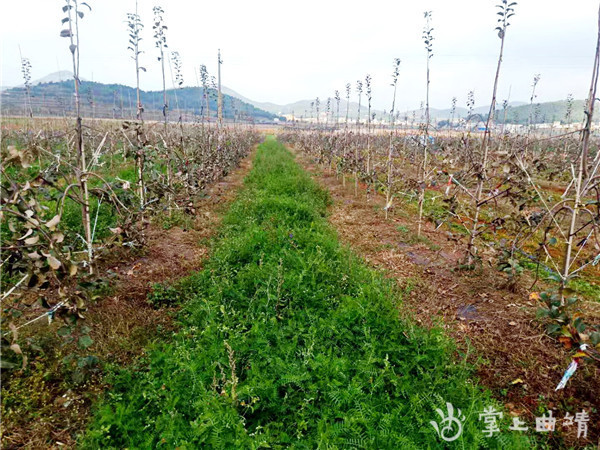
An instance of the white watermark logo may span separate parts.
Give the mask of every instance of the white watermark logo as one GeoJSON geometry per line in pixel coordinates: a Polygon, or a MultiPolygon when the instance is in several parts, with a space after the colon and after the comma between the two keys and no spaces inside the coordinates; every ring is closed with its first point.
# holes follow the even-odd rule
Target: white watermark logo
{"type": "MultiPolygon", "coordinates": [[[[430,421],[430,423],[436,431],[439,437],[446,442],[451,442],[457,439],[462,435],[463,429],[463,425],[466,419],[460,409],[454,407],[450,402],[446,402],[446,413],[437,407],[436,412],[441,418],[440,422],[430,421]]],[[[486,437],[490,438],[502,431],[499,422],[504,417],[504,413],[498,410],[493,406],[487,406],[482,412],[478,414],[479,422],[483,422],[484,428],[481,430],[486,437]]],[[[567,413],[562,421],[562,425],[563,429],[577,424],[577,438],[587,438],[590,415],[585,409],[573,415],[567,413]]],[[[535,417],[535,432],[544,433],[554,432],[559,419],[553,415],[553,411],[549,410],[540,417],[535,417]]],[[[507,427],[508,430],[523,432],[529,429],[526,423],[518,417],[512,417],[512,425],[507,427]]]]}
{"type": "Polygon", "coordinates": [[[441,409],[437,408],[436,411],[438,413],[442,420],[438,423],[434,421],[430,421],[430,423],[436,431],[441,439],[447,442],[451,442],[459,438],[463,431],[463,423],[465,418],[460,409],[456,409],[456,416],[454,406],[448,402],[446,403],[447,409],[447,415],[441,409]]]}

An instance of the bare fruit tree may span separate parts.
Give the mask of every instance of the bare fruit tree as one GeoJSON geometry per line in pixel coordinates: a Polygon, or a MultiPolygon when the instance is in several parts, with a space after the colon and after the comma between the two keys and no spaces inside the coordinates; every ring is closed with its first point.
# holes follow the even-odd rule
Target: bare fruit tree
{"type": "Polygon", "coordinates": [[[67,25],[68,28],[63,29],[60,34],[63,37],[69,38],[70,42],[69,48],[72,58],[75,95],[76,123],[76,147],[78,163],[78,170],[77,175],[81,193],[82,221],[85,237],[89,268],[90,274],[93,270],[92,266],[93,256],[93,248],[88,189],[88,169],[87,165],[83,139],[83,133],[81,111],[79,70],[80,54],[79,22],[84,16],[84,12],[80,10],[80,6],[85,6],[91,12],[91,7],[85,2],[80,2],[77,0],[66,0],[66,4],[62,9],[67,15],[62,19],[62,23],[67,25]]]}
{"type": "MultiPolygon", "coordinates": [[[[483,191],[487,176],[488,157],[491,137],[491,127],[494,117],[498,84],[504,49],[505,38],[507,29],[510,24],[509,20],[514,14],[515,1],[509,4],[507,0],[502,0],[502,4],[496,5],[499,9],[498,13],[498,25],[496,29],[501,42],[493,88],[492,98],[481,147],[481,159],[478,172],[476,175],[478,180],[474,197],[475,209],[472,227],[470,231],[469,240],[467,245],[466,264],[471,266],[476,255],[475,240],[479,233],[479,217],[482,205],[486,204],[489,199],[483,199],[483,191]]],[[[496,195],[492,192],[491,196],[496,195]]]]}

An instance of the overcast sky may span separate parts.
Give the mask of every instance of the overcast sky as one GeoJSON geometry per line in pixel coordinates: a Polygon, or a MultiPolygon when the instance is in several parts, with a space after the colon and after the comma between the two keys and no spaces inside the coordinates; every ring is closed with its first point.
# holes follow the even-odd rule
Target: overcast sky
{"type": "MultiPolygon", "coordinates": [[[[354,84],[368,73],[373,77],[373,107],[390,110],[392,90],[390,86],[393,58],[402,58],[397,98],[401,109],[418,108],[425,97],[425,51],[421,36],[424,23],[423,10],[433,10],[434,55],[431,61],[431,106],[442,108],[449,107],[452,96],[458,97],[458,106],[465,106],[468,90],[475,90],[476,105],[489,104],[500,41],[495,31],[497,0],[434,0],[408,1],[372,0],[359,2],[332,0],[283,1],[279,0],[224,0],[202,1],[166,0],[139,0],[139,12],[145,24],[142,63],[149,71],[141,76],[142,89],[160,89],[160,71],[152,36],[152,6],[159,4],[164,7],[169,49],[179,51],[183,61],[185,85],[197,85],[194,68],[203,63],[216,75],[217,48],[221,48],[223,56],[223,84],[253,100],[283,103],[320,97],[323,103],[337,88],[342,93],[347,82],[354,84]]],[[[528,101],[534,74],[541,73],[537,101],[559,100],[571,93],[577,98],[584,98],[589,87],[597,30],[598,0],[520,0],[506,36],[505,56],[500,79],[499,99],[506,99],[511,88],[511,101],[528,101]]],[[[71,70],[68,40],[60,37],[63,0],[22,0],[2,3],[1,10],[0,36],[2,40],[2,87],[21,84],[19,44],[23,55],[31,60],[33,80],[59,70],[71,70]]],[[[135,0],[87,0],[93,9],[81,22],[81,77],[90,80],[135,85],[135,71],[127,50],[126,13],[135,10],[135,0]]]]}

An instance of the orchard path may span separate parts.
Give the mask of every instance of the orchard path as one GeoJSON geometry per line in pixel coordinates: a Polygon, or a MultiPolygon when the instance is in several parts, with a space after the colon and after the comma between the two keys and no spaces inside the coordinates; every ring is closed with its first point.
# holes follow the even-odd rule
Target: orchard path
{"type": "Polygon", "coordinates": [[[114,376],[108,393],[97,406],[95,417],[81,444],[82,448],[285,448],[350,447],[389,449],[439,448],[443,443],[429,421],[440,419],[435,408],[447,409],[446,402],[451,402],[464,413],[464,433],[450,447],[471,448],[506,445],[512,448],[530,448],[537,444],[530,436],[504,432],[488,440],[480,430],[478,414],[493,403],[490,394],[471,381],[472,365],[455,358],[454,345],[439,329],[428,329],[399,314],[406,291],[368,266],[339,241],[326,218],[330,198],[295,161],[291,153],[271,137],[259,146],[252,169],[224,220],[210,256],[201,271],[171,286],[171,292],[184,306],[179,318],[180,328],[172,337],[147,349],[147,356],[114,376]]]}

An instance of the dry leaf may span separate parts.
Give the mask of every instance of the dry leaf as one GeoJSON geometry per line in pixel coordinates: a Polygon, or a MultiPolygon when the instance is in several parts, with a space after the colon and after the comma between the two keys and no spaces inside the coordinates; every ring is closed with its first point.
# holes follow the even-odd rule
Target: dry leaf
{"type": "Polygon", "coordinates": [[[46,222],[45,226],[46,225],[50,231],[54,231],[54,230],[56,226],[60,221],[61,218],[60,215],[55,215],[54,217],[47,222],[46,222]]]}
{"type": "Polygon", "coordinates": [[[15,343],[14,343],[10,345],[10,349],[14,351],[17,354],[22,354],[22,351],[19,345],[15,343]]]}
{"type": "Polygon", "coordinates": [[[566,336],[559,336],[558,340],[561,342],[566,349],[571,349],[572,347],[572,340],[570,337],[566,336]]]}
{"type": "Polygon", "coordinates": [[[31,259],[35,260],[39,260],[42,256],[39,253],[35,252],[31,252],[33,253],[28,253],[27,256],[31,259]]]}
{"type": "MultiPolygon", "coordinates": [[[[22,240],[26,238],[32,234],[33,233],[33,229],[29,229],[26,233],[25,235],[24,235],[17,239],[20,240],[22,240]]],[[[12,230],[13,232],[17,230],[12,230]]]]}
{"type": "Polygon", "coordinates": [[[50,267],[54,270],[58,270],[59,267],[60,269],[61,263],[58,259],[51,255],[48,255],[47,257],[47,261],[50,267]]]}
{"type": "Polygon", "coordinates": [[[22,369],[26,369],[25,368],[27,364],[27,356],[23,354],[23,353],[19,345],[15,343],[14,343],[10,345],[10,349],[14,351],[17,355],[18,354],[22,356],[22,369]]]}
{"type": "Polygon", "coordinates": [[[39,235],[38,235],[27,238],[25,241],[24,241],[26,245],[32,245],[36,244],[39,240],[39,235]]]}

